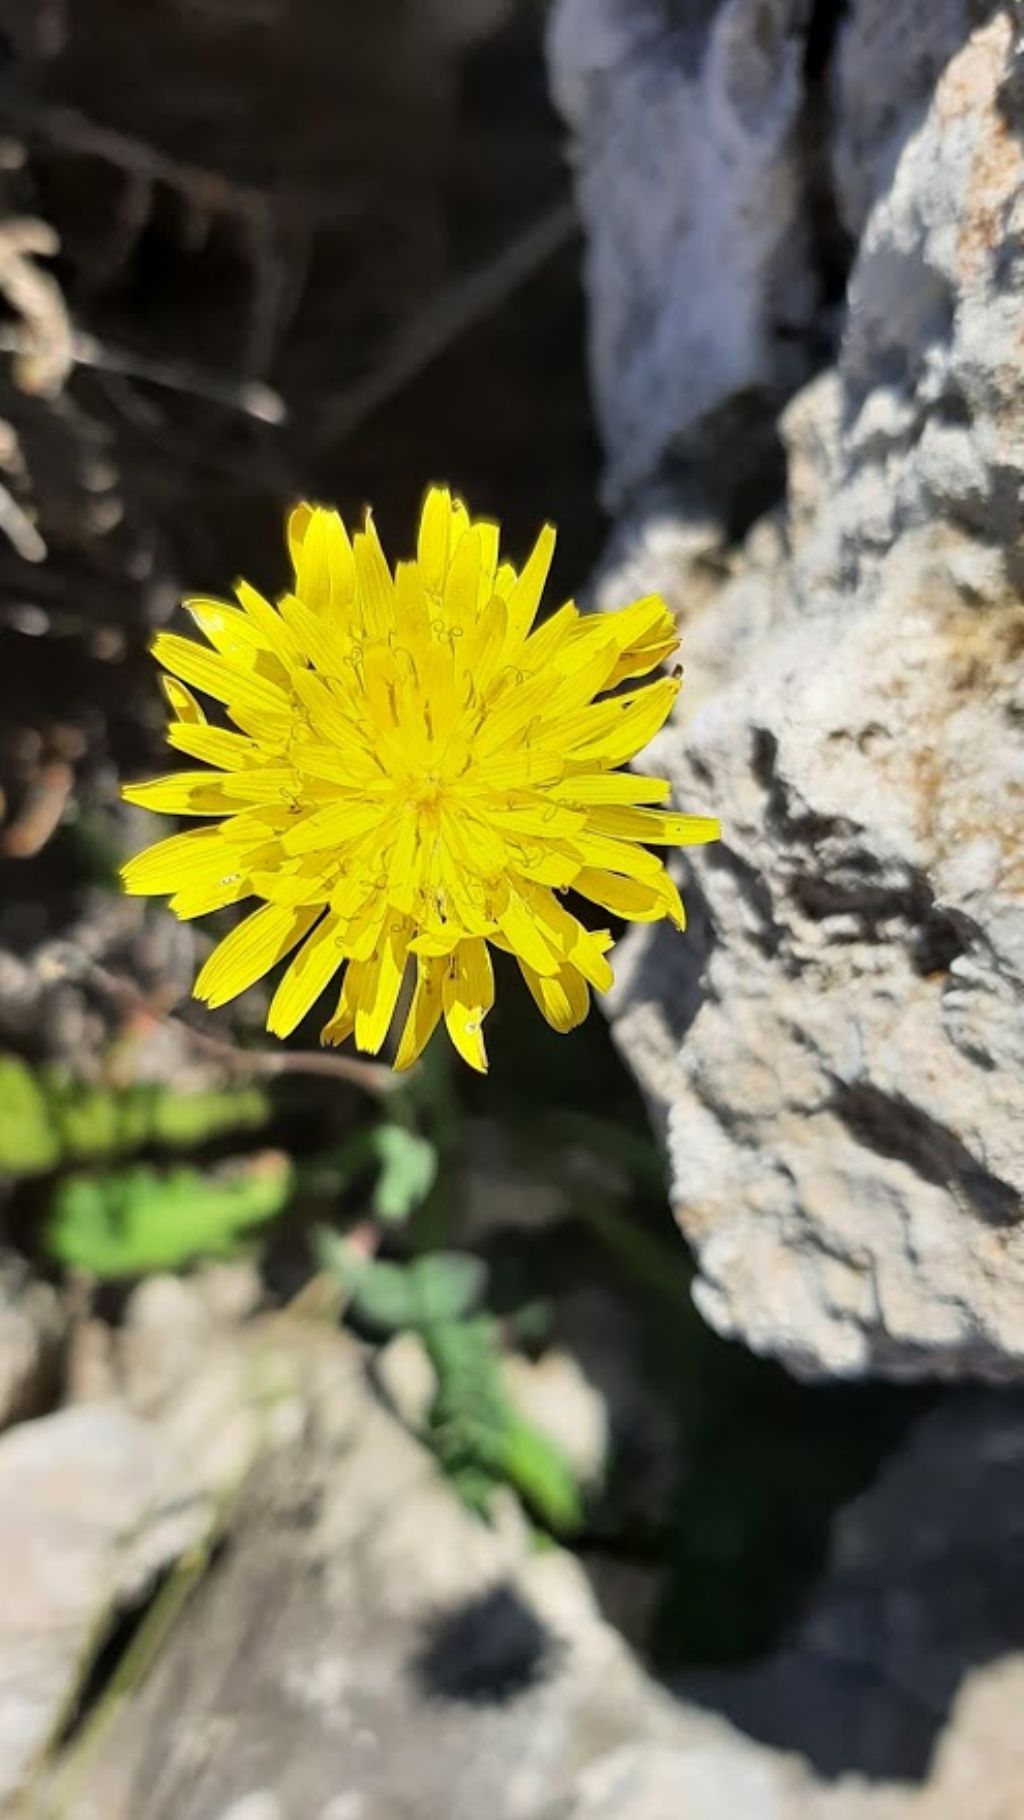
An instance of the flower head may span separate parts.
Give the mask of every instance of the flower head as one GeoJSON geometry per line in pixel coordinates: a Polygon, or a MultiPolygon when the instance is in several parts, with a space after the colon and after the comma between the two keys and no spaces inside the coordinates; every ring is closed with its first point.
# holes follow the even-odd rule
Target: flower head
{"type": "Polygon", "coordinates": [[[610,933],[586,928],[561,899],[567,889],[623,919],[685,921],[678,890],[649,845],[702,843],[719,836],[715,820],[661,811],[668,784],[619,769],[665,721],[680,686],[674,675],[609,696],[607,691],[654,668],[676,648],[675,623],[657,595],[615,613],[584,617],[569,603],[533,629],[554,546],[554,531],[545,526],[521,571],[500,560],[496,524],[471,520],[462,502],[435,486],[423,504],[416,557],[389,569],[371,519],[350,539],[337,512],[300,504],[288,522],[295,588],[273,605],[246,583],[237,584],[237,606],[206,598],[184,603],[207,644],[162,631],[153,644],[171,713],[167,741],[204,767],[125,788],[126,800],[160,812],[210,818],[211,825],[171,836],[129,860],[121,876],[131,894],[168,894],[175,914],[189,919],[253,897],[259,903],[213,950],[196,980],[196,996],[219,1007],[290,956],[267,1013],[268,1030],[285,1038],[340,974],[340,995],[322,1040],[379,1052],[395,1015],[407,971],[414,980],[395,1056],[398,1069],[417,1058],[443,1016],[453,1045],[473,1068],[486,1068],[483,1023],[494,997],[490,947],[511,952],[548,1023],[565,1032],[587,1015],[590,989],[611,985],[610,933]],[[223,705],[222,725],[208,720],[192,689],[223,705]]]}

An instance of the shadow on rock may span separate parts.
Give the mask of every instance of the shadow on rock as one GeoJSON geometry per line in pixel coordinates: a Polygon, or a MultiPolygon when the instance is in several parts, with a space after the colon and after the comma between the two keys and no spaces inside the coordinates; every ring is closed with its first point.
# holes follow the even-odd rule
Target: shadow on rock
{"type": "Polygon", "coordinates": [[[839,1517],[828,1569],[815,1600],[787,1643],[765,1662],[741,1672],[701,1672],[675,1684],[679,1695],[714,1709],[750,1735],[777,1748],[800,1752],[826,1778],[856,1773],[873,1780],[924,1781],[930,1774],[935,1750],[963,1684],[974,1669],[1024,1648],[1024,1602],[1021,1598],[1020,1563],[1024,1546],[1024,1396],[982,1392],[959,1394],[922,1421],[881,1479],[839,1517]]]}
{"type": "Polygon", "coordinates": [[[503,1705],[542,1682],[557,1665],[563,1647],[514,1588],[500,1585],[443,1613],[431,1625],[422,1649],[411,1666],[421,1691],[430,1696],[473,1706],[503,1705]]]}

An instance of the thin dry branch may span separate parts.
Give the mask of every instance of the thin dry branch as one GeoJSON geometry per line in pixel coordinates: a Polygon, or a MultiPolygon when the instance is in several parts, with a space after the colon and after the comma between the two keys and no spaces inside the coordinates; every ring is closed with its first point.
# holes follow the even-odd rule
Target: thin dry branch
{"type": "Polygon", "coordinates": [[[69,106],[20,109],[14,113],[14,128],[30,142],[43,142],[80,155],[95,157],[124,172],[127,177],[166,185],[204,212],[238,215],[263,216],[275,200],[260,188],[236,180],[210,168],[165,154],[142,138],[101,125],[69,106]]]}
{"type": "MultiPolygon", "coordinates": [[[[75,365],[144,382],[234,410],[267,424],[278,425],[285,421],[288,412],[280,394],[261,382],[239,380],[189,362],[156,359],[104,342],[88,334],[76,332],[71,337],[71,356],[75,365]]],[[[0,327],[0,350],[20,355],[26,350],[23,331],[0,327]]]]}
{"type": "Polygon", "coordinates": [[[271,1078],[287,1075],[315,1075],[342,1080],[378,1097],[386,1095],[401,1085],[399,1078],[383,1064],[366,1062],[354,1057],[318,1051],[261,1051],[244,1049],[227,1040],[197,1030],[183,1018],[158,1006],[131,980],[108,969],[77,948],[63,955],[66,974],[91,984],[128,1015],[144,1017],[179,1031],[196,1054],[204,1055],[235,1076],[271,1078]]]}
{"type": "Polygon", "coordinates": [[[55,279],[35,264],[36,259],[54,256],[59,249],[59,239],[49,224],[29,217],[9,219],[0,224],[0,291],[23,322],[13,374],[18,389],[30,394],[55,397],[62,388],[72,365],[72,327],[60,288],[55,279]]]}
{"type": "Polygon", "coordinates": [[[577,223],[572,204],[561,202],[535,221],[489,262],[426,305],[365,378],[327,402],[316,430],[317,443],[335,445],[350,437],[472,328],[496,312],[572,239],[577,223]]]}

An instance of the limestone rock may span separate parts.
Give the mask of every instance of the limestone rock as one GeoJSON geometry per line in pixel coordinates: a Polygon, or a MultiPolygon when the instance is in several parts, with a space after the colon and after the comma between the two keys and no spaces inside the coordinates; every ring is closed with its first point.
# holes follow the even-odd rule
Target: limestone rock
{"type": "MultiPolygon", "coordinates": [[[[315,1374],[302,1364],[302,1430],[263,1466],[236,1514],[230,1545],[211,1566],[154,1669],[84,1762],[65,1761],[69,1820],[191,1820],[264,1815],[284,1820],[471,1820],[732,1820],[1011,1820],[1022,1783],[1019,1700],[1024,1684],[1024,1639],[1015,1578],[1022,1538],[1024,1427],[1020,1398],[971,1391],[924,1419],[875,1487],[841,1515],[831,1561],[806,1616],[783,1646],[754,1669],[692,1676],[670,1689],[654,1680],[599,1610],[581,1563],[559,1550],[537,1551],[526,1524],[482,1525],[460,1506],[428,1455],[372,1394],[357,1347],[343,1334],[320,1334],[315,1374]]],[[[295,1322],[281,1331],[281,1344],[306,1353],[309,1339],[295,1322]]]]}
{"type": "MultiPolygon", "coordinates": [[[[163,1407],[156,1411],[151,1371],[132,1385],[151,1420],[115,1400],[86,1402],[16,1426],[0,1438],[0,1812],[35,1785],[36,1768],[69,1716],[97,1651],[121,1614],[144,1600],[162,1573],[213,1537],[262,1447],[295,1438],[279,1418],[291,1406],[300,1359],[295,1349],[287,1356],[264,1334],[255,1334],[252,1345],[213,1345],[166,1391],[163,1407]]],[[[147,1309],[155,1317],[158,1295],[153,1295],[147,1309]]]]}
{"type": "Polygon", "coordinates": [[[836,1792],[835,1807],[821,1799],[821,1814],[945,1820],[967,1813],[998,1820],[1015,1814],[1024,1782],[1024,1739],[1012,1714],[1024,1691],[1024,1622],[1017,1565],[1024,1542],[1024,1403],[1021,1394],[962,1392],[921,1422],[876,1484],[840,1514],[828,1568],[803,1621],[773,1657],[745,1671],[691,1678],[686,1690],[774,1749],[798,1752],[836,1792]]]}
{"type": "Polygon", "coordinates": [[[64,1323],[58,1297],[51,1285],[32,1279],[27,1269],[15,1259],[0,1258],[0,1430],[17,1420],[39,1413],[57,1388],[64,1323]]]}
{"type": "MultiPolygon", "coordinates": [[[[1023,294],[1017,249],[1024,226],[1021,80],[1012,25],[1002,8],[944,64],[966,23],[951,0],[891,37],[908,9],[854,0],[836,46],[833,150],[843,216],[862,231],[848,285],[836,361],[794,396],[781,419],[789,479],[785,510],[757,525],[716,586],[707,585],[713,531],[698,533],[685,489],[673,532],[666,493],[622,528],[597,592],[614,605],[642,573],[685,617],[684,656],[692,685],[679,722],[659,738],[652,758],[673,779],[681,806],[719,813],[722,843],[687,856],[684,889],[692,927],[683,942],[669,930],[639,930],[620,946],[612,1014],[618,1039],[662,1115],[674,1171],[674,1201],[701,1266],[694,1293],[703,1312],[722,1330],[806,1373],[1012,1379],[1024,1375],[1024,615],[1018,595],[1024,481],[1023,294]],[[864,85],[877,97],[876,132],[856,112],[864,85]],[[891,62],[884,85],[872,77],[879,60],[891,62]],[[690,580],[705,565],[705,582],[690,599],[690,580]]],[[[648,320],[711,283],[707,248],[668,225],[648,320]]],[[[666,410],[694,370],[683,328],[669,344],[644,331],[649,359],[661,363],[666,410]]],[[[605,373],[625,415],[610,444],[614,462],[646,464],[651,453],[626,420],[633,394],[628,365],[605,373]]],[[[617,303],[595,233],[589,270],[597,324],[617,303]]],[[[584,196],[610,178],[580,133],[584,196]]],[[[664,79],[650,45],[635,50],[651,83],[664,79]]],[[[721,346],[731,346],[731,318],[723,304],[721,346]]],[[[713,55],[698,60],[707,95],[713,55]]],[[[740,10],[721,7],[710,32],[740,10]]]]}
{"type": "Polygon", "coordinates": [[[69,1410],[14,1428],[0,1442],[0,1808],[23,1790],[35,1763],[70,1707],[95,1643],[117,1606],[123,1551],[148,1512],[158,1480],[159,1464],[153,1438],[126,1412],[116,1406],[95,1404],[69,1410]]]}
{"type": "Polygon", "coordinates": [[[596,408],[607,457],[605,488],[608,502],[616,506],[650,475],[668,449],[686,441],[726,397],[761,388],[784,393],[805,373],[818,298],[801,201],[801,176],[796,128],[803,103],[803,0],[706,0],[684,8],[667,0],[559,0],[548,35],[553,94],[573,133],[578,202],[587,232],[590,360],[596,408]]]}

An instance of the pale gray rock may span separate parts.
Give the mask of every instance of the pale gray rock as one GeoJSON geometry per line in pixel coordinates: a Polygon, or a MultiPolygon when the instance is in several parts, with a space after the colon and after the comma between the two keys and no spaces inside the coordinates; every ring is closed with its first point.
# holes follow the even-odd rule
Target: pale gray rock
{"type": "Polygon", "coordinates": [[[16,1258],[0,1256],[0,1430],[13,1422],[41,1412],[57,1392],[65,1320],[53,1286],[32,1278],[28,1268],[16,1258]]]}
{"type": "Polygon", "coordinates": [[[845,230],[855,239],[859,238],[875,199],[888,187],[897,159],[908,137],[921,123],[941,71],[965,40],[980,11],[966,0],[931,0],[925,9],[915,0],[857,0],[839,22],[830,74],[830,101],[834,127],[830,149],[831,173],[839,213],[845,230]]]}
{"type": "Polygon", "coordinates": [[[616,507],[653,473],[669,448],[683,446],[728,397],[760,389],[785,393],[807,370],[819,294],[801,204],[802,181],[797,126],[803,104],[804,0],[702,0],[559,0],[552,13],[548,43],[553,95],[571,130],[578,202],[587,234],[586,273],[590,307],[589,352],[596,411],[606,453],[605,496],[616,507]]]}
{"type": "MultiPolygon", "coordinates": [[[[683,713],[651,751],[685,808],[721,815],[723,842],[687,857],[690,934],[639,930],[620,946],[612,1011],[617,1037],[665,1123],[680,1221],[698,1256],[697,1303],[716,1327],[808,1374],[1015,1378],[1024,1375],[1024,617],[1019,598],[1024,440],[1020,371],[1024,310],[1018,251],[1024,226],[1024,155],[1013,25],[1001,8],[932,79],[957,31],[957,8],[945,4],[895,44],[878,6],[852,6],[838,50],[836,154],[863,220],[835,363],[795,395],[782,417],[788,484],[785,511],[762,522],[709,583],[714,529],[700,529],[684,499],[673,533],[666,493],[622,528],[595,594],[603,606],[658,585],[685,618],[683,713]],[[871,136],[843,118],[882,55],[901,56],[877,102],[898,111],[871,136]]],[[[663,259],[662,300],[682,281],[663,259]]],[[[603,309],[600,268],[591,264],[595,314],[603,309]]],[[[681,376],[675,349],[664,395],[681,376]]],[[[707,252],[680,240],[685,261],[707,252]]]]}
{"type": "Polygon", "coordinates": [[[210,1567],[153,1669],[83,1761],[70,1749],[36,1790],[43,1815],[52,1789],[71,1791],[66,1820],[200,1820],[257,1815],[294,1820],[614,1820],[1010,1820],[1024,1767],[1017,1714],[1024,1681],[1024,1635],[1015,1578],[1021,1543],[1024,1424],[1019,1400],[973,1392],[922,1422],[877,1485],[843,1513],[824,1582],[792,1636],[756,1670],[692,1677],[670,1689],[654,1680],[600,1610],[581,1564],[557,1549],[538,1552],[528,1526],[506,1507],[488,1527],[462,1509],[425,1451],[373,1394],[359,1348],[346,1336],[292,1322],[266,1332],[290,1363],[304,1415],[298,1432],[259,1469],[233,1518],[230,1544],[210,1567]]]}
{"type": "Polygon", "coordinates": [[[1019,1394],[962,1393],[919,1423],[877,1483],[840,1514],[827,1568],[806,1616],[771,1658],[744,1671],[690,1678],[685,1690],[776,1750],[795,1751],[843,1793],[839,1814],[1013,1815],[1024,1783],[1024,1736],[1012,1713],[1024,1687],[1024,1617],[1018,1567],[1024,1542],[1024,1401],[1019,1394]]]}
{"type": "Polygon", "coordinates": [[[160,1473],[155,1441],[133,1417],[117,1406],[99,1404],[73,1409],[16,1427],[0,1440],[0,1809],[6,1812],[29,1783],[34,1766],[69,1711],[96,1644],[118,1605],[124,1552],[150,1510],[160,1473]]]}
{"type": "MultiPolygon", "coordinates": [[[[165,1378],[162,1405],[155,1393],[159,1370],[142,1364],[138,1345],[126,1353],[127,1383],[147,1418],[116,1400],[86,1402],[16,1426],[0,1437],[0,1812],[35,1812],[13,1804],[35,1793],[41,1764],[73,1710],[97,1652],[120,1617],[146,1599],[162,1572],[214,1538],[259,1452],[266,1447],[294,1441],[295,1425],[281,1420],[296,1403],[297,1353],[279,1350],[271,1336],[257,1332],[252,1344],[213,1344],[172,1382],[165,1378]]],[[[159,1314],[173,1322],[181,1307],[163,1290],[150,1295],[144,1306],[152,1334],[159,1314]]],[[[162,1371],[169,1361],[166,1341],[159,1342],[157,1364],[162,1371]]]]}

